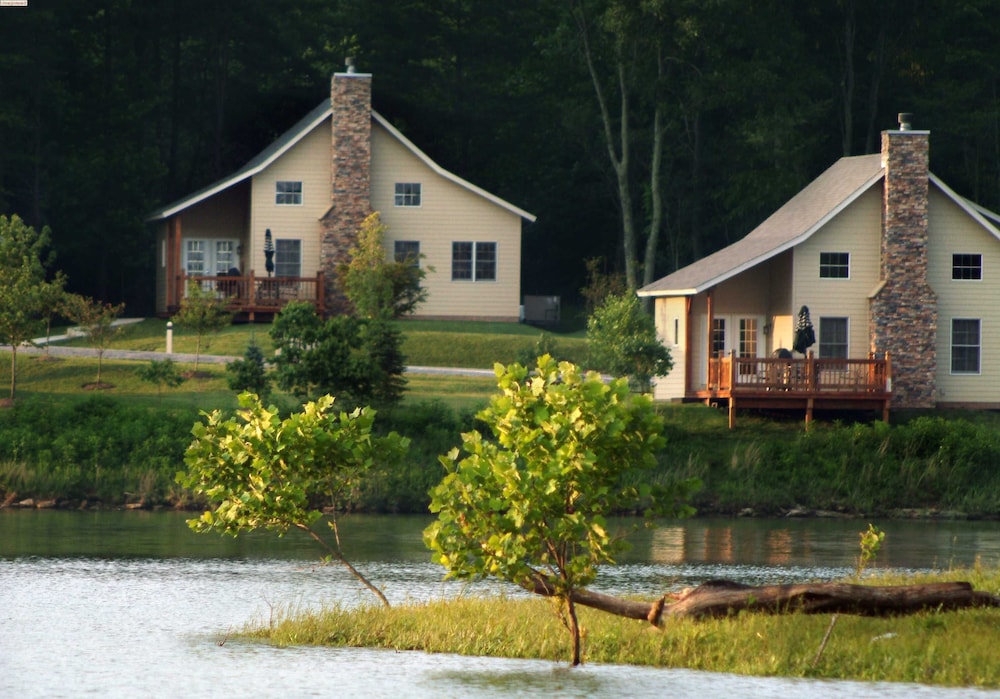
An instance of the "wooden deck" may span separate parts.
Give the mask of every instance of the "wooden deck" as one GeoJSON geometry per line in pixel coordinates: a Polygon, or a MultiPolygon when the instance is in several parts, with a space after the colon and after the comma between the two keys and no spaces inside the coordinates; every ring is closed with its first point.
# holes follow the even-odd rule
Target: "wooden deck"
{"type": "Polygon", "coordinates": [[[695,397],[709,402],[728,401],[730,429],[735,425],[735,409],[740,408],[759,408],[803,410],[807,425],[811,422],[814,410],[872,410],[880,412],[883,420],[888,420],[891,397],[891,359],[816,359],[811,354],[804,359],[720,357],[710,360],[708,370],[708,383],[705,390],[696,392],[695,397]]]}
{"type": "Polygon", "coordinates": [[[248,276],[180,276],[177,280],[177,298],[182,298],[189,283],[198,283],[205,291],[211,291],[228,300],[228,309],[253,321],[257,315],[272,316],[291,301],[303,301],[313,304],[321,316],[326,310],[323,272],[319,272],[315,277],[258,277],[252,273],[248,276]]]}

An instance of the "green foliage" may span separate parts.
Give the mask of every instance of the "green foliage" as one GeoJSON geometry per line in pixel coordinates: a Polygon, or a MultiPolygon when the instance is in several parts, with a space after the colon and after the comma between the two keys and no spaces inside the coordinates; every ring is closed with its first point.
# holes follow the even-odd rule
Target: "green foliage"
{"type": "Polygon", "coordinates": [[[174,388],[179,386],[183,383],[185,379],[178,371],[176,366],[172,360],[168,358],[164,360],[151,360],[148,365],[141,366],[136,369],[136,373],[141,380],[157,385],[158,395],[161,395],[163,386],[174,388]]]}
{"type": "Polygon", "coordinates": [[[595,368],[619,376],[628,376],[637,390],[641,392],[649,392],[652,377],[666,375],[673,366],[669,350],[658,341],[653,318],[645,313],[635,295],[609,295],[588,319],[588,338],[591,362],[595,368]]]}
{"type": "Polygon", "coordinates": [[[200,283],[192,281],[188,285],[186,297],[181,301],[180,308],[173,318],[174,322],[183,327],[187,327],[194,331],[197,337],[195,371],[197,371],[200,355],[203,349],[208,349],[211,336],[217,333],[231,323],[233,315],[227,308],[228,299],[218,297],[213,290],[203,288],[200,283]]]}
{"type": "Polygon", "coordinates": [[[277,385],[302,397],[325,393],[337,395],[340,400],[356,405],[367,404],[391,407],[402,396],[404,363],[399,332],[394,326],[380,318],[365,320],[350,316],[340,316],[322,320],[311,304],[290,302],[276,317],[269,334],[278,353],[275,360],[277,385]]]}
{"type": "Polygon", "coordinates": [[[18,401],[13,409],[0,411],[0,463],[15,466],[0,473],[0,491],[21,493],[34,498],[58,498],[74,501],[96,501],[111,505],[140,501],[149,506],[185,504],[172,485],[178,465],[190,440],[190,427],[197,414],[194,409],[176,410],[152,409],[101,396],[93,396],[82,400],[62,397],[57,403],[30,397],[18,401]]]}
{"type": "Polygon", "coordinates": [[[46,254],[50,238],[49,230],[45,228],[39,233],[15,215],[9,217],[0,215],[0,344],[10,345],[12,349],[10,399],[14,400],[16,393],[16,354],[19,347],[30,340],[42,327],[39,318],[44,303],[43,296],[46,254]]]}
{"type": "Polygon", "coordinates": [[[590,258],[585,261],[587,276],[587,285],[579,291],[584,299],[587,313],[591,314],[604,303],[609,296],[622,296],[627,294],[628,290],[623,275],[616,273],[610,273],[602,271],[601,267],[604,261],[602,258],[590,258]]]}
{"type": "Polygon", "coordinates": [[[241,532],[264,529],[283,534],[291,527],[303,530],[346,567],[387,604],[384,596],[347,562],[342,553],[335,517],[328,522],[334,538],[328,541],[311,526],[322,517],[324,506],[334,511],[348,504],[363,477],[377,463],[396,462],[407,448],[409,441],[393,433],[379,437],[371,434],[376,412],[369,408],[358,408],[350,413],[334,411],[334,397],[326,396],[304,405],[302,411],[282,419],[275,408],[267,408],[252,394],[241,394],[237,417],[227,417],[219,410],[206,415],[207,423],[197,422],[193,429],[194,439],[184,455],[188,470],[177,475],[178,482],[207,498],[212,508],[188,523],[196,531],[212,530],[235,536],[241,532]]]}
{"type": "Polygon", "coordinates": [[[859,541],[860,553],[857,563],[856,572],[856,576],[860,577],[864,570],[875,561],[885,537],[885,532],[872,524],[870,522],[867,530],[859,533],[860,543],[859,541]]]}
{"type": "Polygon", "coordinates": [[[235,360],[226,364],[226,369],[229,387],[238,393],[247,392],[256,394],[262,402],[267,401],[271,391],[271,379],[268,374],[262,351],[256,343],[252,343],[247,348],[243,358],[235,360]]]}
{"type": "Polygon", "coordinates": [[[531,366],[536,362],[537,358],[544,355],[548,355],[558,359],[565,359],[560,356],[558,344],[555,339],[551,334],[544,332],[540,334],[533,347],[522,347],[517,354],[516,363],[526,366],[531,366]]]}
{"type": "Polygon", "coordinates": [[[69,294],[65,298],[65,312],[68,317],[78,324],[85,334],[91,347],[96,350],[98,357],[98,364],[96,384],[101,387],[101,373],[104,352],[109,348],[114,337],[121,332],[121,328],[114,326],[114,322],[125,309],[125,305],[105,303],[84,296],[69,294]]]}
{"type": "Polygon", "coordinates": [[[607,528],[607,516],[640,507],[650,514],[689,514],[681,500],[688,491],[662,492],[651,487],[649,475],[656,467],[656,452],[663,447],[662,424],[648,397],[631,395],[624,379],[605,384],[597,374],[582,375],[576,366],[543,355],[531,375],[523,366],[495,367],[500,392],[477,417],[494,433],[490,440],[475,430],[462,434],[464,458],[457,448],[441,458],[447,474],[432,492],[431,509],[439,518],[425,530],[425,542],[433,550],[434,560],[446,567],[451,578],[495,577],[563,601],[574,642],[574,663],[579,663],[579,632],[571,596],[594,580],[599,565],[612,562],[626,543],[607,528]]]}
{"type": "Polygon", "coordinates": [[[387,226],[381,223],[379,212],[374,212],[366,218],[358,232],[356,244],[349,251],[346,262],[342,263],[337,270],[337,278],[359,317],[369,319],[398,317],[412,314],[419,303],[427,299],[427,291],[420,286],[427,272],[420,267],[419,259],[389,260],[383,242],[387,226]]]}

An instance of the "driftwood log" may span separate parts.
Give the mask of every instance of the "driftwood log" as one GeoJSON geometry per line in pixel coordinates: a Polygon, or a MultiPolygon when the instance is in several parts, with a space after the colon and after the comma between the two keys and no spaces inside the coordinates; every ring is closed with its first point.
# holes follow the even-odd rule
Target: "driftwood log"
{"type": "MultiPolygon", "coordinates": [[[[744,610],[768,613],[840,613],[873,616],[905,615],[928,609],[951,610],[972,607],[1000,607],[1000,597],[974,589],[969,582],[950,582],[889,586],[877,586],[843,583],[813,583],[753,586],[722,580],[713,580],[675,595],[667,595],[653,602],[628,600],[587,590],[579,590],[572,595],[574,603],[630,618],[646,620],[658,627],[665,619],[717,617],[744,610]]],[[[555,592],[544,581],[536,581],[532,591],[550,597],[555,592]]]]}

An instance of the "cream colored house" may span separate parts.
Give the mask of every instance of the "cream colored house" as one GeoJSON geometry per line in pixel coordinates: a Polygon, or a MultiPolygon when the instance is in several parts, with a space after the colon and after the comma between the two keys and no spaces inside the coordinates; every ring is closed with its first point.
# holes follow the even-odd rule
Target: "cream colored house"
{"type": "Polygon", "coordinates": [[[789,407],[808,410],[869,407],[888,413],[889,406],[923,408],[942,406],[1000,408],[1000,354],[991,350],[1000,345],[1000,218],[955,193],[928,169],[929,132],[910,129],[907,115],[900,115],[900,129],[883,132],[881,154],[842,158],[743,239],[641,289],[638,295],[655,298],[655,318],[660,338],[673,353],[674,371],[658,380],[654,396],[664,400],[728,401],[731,407],[789,407]],[[792,348],[800,307],[806,306],[818,340],[805,356],[795,353],[790,360],[775,357],[779,350],[792,348]]]}
{"type": "Polygon", "coordinates": [[[388,227],[386,245],[388,258],[418,259],[426,272],[427,301],[418,308],[416,317],[518,321],[520,305],[521,222],[536,220],[531,214],[441,168],[371,107],[371,75],[349,72],[333,75],[330,97],[237,172],[153,213],[149,218],[157,227],[156,309],[161,316],[175,312],[191,279],[232,299],[234,308],[249,315],[273,313],[291,299],[310,300],[326,313],[337,313],[342,306],[335,282],[335,269],[353,242],[361,221],[374,210],[388,227]]]}

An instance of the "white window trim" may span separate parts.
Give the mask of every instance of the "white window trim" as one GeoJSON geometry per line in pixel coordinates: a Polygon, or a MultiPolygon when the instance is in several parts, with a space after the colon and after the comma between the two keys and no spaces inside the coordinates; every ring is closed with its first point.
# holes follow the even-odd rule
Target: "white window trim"
{"type": "Polygon", "coordinates": [[[952,268],[951,281],[961,283],[981,283],[985,277],[984,257],[982,253],[952,253],[952,268]],[[955,270],[954,259],[954,255],[968,255],[966,256],[977,255],[979,258],[979,267],[980,275],[978,279],[966,279],[956,278],[954,275],[954,268],[955,270]]]}
{"type": "Polygon", "coordinates": [[[499,279],[500,244],[495,241],[482,241],[456,240],[452,242],[451,261],[451,277],[450,281],[454,283],[497,283],[499,279]],[[457,243],[469,243],[472,247],[471,270],[471,277],[467,279],[456,279],[454,276],[454,245],[457,243]],[[477,249],[480,244],[490,244],[494,245],[493,277],[486,279],[479,279],[477,276],[477,249]]]}
{"type": "Polygon", "coordinates": [[[275,202],[275,206],[303,206],[304,200],[304,182],[300,180],[276,180],[274,186],[275,202]],[[278,202],[277,200],[279,195],[284,194],[293,194],[290,192],[279,192],[278,188],[280,184],[298,184],[299,186],[298,196],[299,202],[278,202]]]}
{"type": "Polygon", "coordinates": [[[824,251],[820,251],[820,262],[818,271],[819,275],[819,279],[827,281],[845,281],[851,279],[852,266],[851,263],[851,253],[848,251],[842,251],[826,250],[824,251]],[[831,255],[847,255],[847,276],[823,276],[823,270],[822,257],[824,254],[831,255]]]}
{"type": "Polygon", "coordinates": [[[394,187],[393,202],[395,207],[400,208],[421,208],[423,203],[422,182],[395,182],[394,187]],[[408,192],[400,193],[397,189],[401,186],[406,186],[417,187],[416,192],[408,192]],[[419,203],[405,203],[408,197],[413,197],[415,193],[419,203]]]}
{"type": "MultiPolygon", "coordinates": [[[[949,326],[949,374],[953,376],[982,376],[984,341],[983,340],[984,335],[983,322],[983,318],[967,317],[952,317],[949,326]],[[973,320],[978,321],[979,325],[978,352],[978,371],[955,371],[953,362],[955,345],[954,342],[954,320],[973,320]]],[[[971,345],[966,345],[965,347],[971,347],[971,345]]]]}

